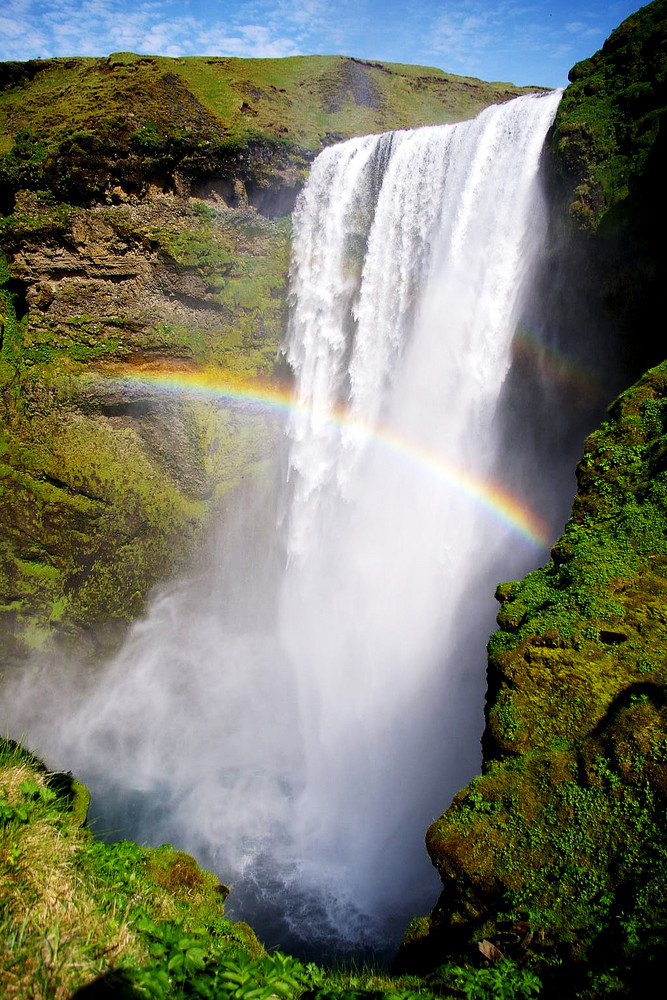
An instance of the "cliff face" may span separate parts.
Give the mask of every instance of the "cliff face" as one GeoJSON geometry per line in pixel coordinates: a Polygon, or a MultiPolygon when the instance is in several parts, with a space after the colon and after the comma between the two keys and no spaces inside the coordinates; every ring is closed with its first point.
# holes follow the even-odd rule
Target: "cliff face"
{"type": "Polygon", "coordinates": [[[177,369],[219,371],[228,379],[254,379],[273,375],[284,323],[289,219],[268,220],[245,207],[234,210],[157,193],[128,204],[82,208],[56,203],[48,193],[19,192],[13,213],[1,221],[6,258],[1,368],[3,406],[1,603],[6,625],[15,638],[17,656],[28,645],[40,649],[58,635],[95,644],[115,636],[113,624],[136,616],[150,586],[193,555],[212,510],[219,509],[229,491],[268,453],[276,433],[260,414],[246,415],[205,402],[161,397],[155,391],[125,389],[107,378],[177,369]]]}
{"type": "MultiPolygon", "coordinates": [[[[550,994],[591,997],[635,995],[667,950],[666,862],[667,738],[665,640],[667,636],[667,362],[650,370],[609,408],[609,419],[588,440],[577,470],[578,489],[570,519],[546,567],[497,589],[499,630],[490,638],[483,774],[462,790],[427,832],[427,849],[442,878],[443,893],[431,917],[414,921],[397,962],[403,968],[436,968],[453,959],[474,965],[507,957],[540,973],[550,994]]],[[[664,196],[656,180],[665,176],[664,140],[667,4],[658,1],[634,15],[613,33],[601,52],[574,69],[550,138],[554,232],[569,233],[574,252],[593,261],[572,293],[575,300],[585,286],[609,311],[609,328],[625,342],[632,366],[663,352],[644,324],[646,304],[663,299],[664,254],[659,252],[664,196]],[[618,314],[612,314],[622,288],[629,297],[618,314]]]]}
{"type": "Polygon", "coordinates": [[[1,445],[0,452],[0,625],[4,664],[21,663],[26,653],[48,652],[56,641],[93,656],[116,642],[124,623],[140,612],[149,588],[195,558],[212,518],[220,519],[235,501],[235,487],[276,449],[276,427],[260,413],[123,386],[123,376],[202,371],[236,382],[284,378],[278,355],[285,327],[290,212],[313,155],[325,143],[357,133],[463,118],[521,91],[419,68],[371,64],[331,56],[281,60],[167,59],[118,54],[107,59],[48,60],[0,65],[0,338],[1,445]]]}
{"type": "Polygon", "coordinates": [[[667,716],[665,709],[667,614],[667,364],[662,364],[616,401],[606,424],[589,438],[577,471],[579,488],[571,519],[553,550],[552,562],[519,582],[499,586],[499,628],[489,643],[487,726],[484,738],[484,773],[456,796],[450,808],[428,829],[427,848],[443,880],[443,894],[429,921],[412,928],[412,954],[439,965],[449,956],[474,958],[478,941],[489,940],[508,956],[543,966],[546,975],[562,961],[572,988],[584,989],[587,974],[598,963],[622,979],[639,972],[664,950],[667,919],[664,886],[667,843],[664,814],[667,803],[667,716]]]}
{"type": "Polygon", "coordinates": [[[579,310],[582,300],[594,301],[623,357],[625,368],[634,378],[663,359],[664,352],[651,334],[655,314],[662,311],[663,290],[667,274],[662,242],[667,216],[664,170],[667,157],[667,2],[656,0],[627,19],[611,34],[600,51],[574,66],[548,141],[552,201],[554,205],[553,240],[565,244],[568,257],[575,262],[567,277],[579,310]]]}

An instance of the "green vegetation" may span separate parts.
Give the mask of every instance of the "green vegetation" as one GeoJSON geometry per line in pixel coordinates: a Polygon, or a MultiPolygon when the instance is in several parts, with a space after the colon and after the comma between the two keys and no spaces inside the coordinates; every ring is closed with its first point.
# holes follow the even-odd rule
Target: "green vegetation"
{"type": "Polygon", "coordinates": [[[553,561],[518,583],[499,587],[499,630],[489,643],[491,681],[504,684],[503,693],[489,710],[487,754],[515,753],[547,746],[555,736],[576,739],[603,721],[614,699],[631,683],[648,682],[661,685],[667,681],[662,649],[666,637],[664,608],[667,591],[667,485],[661,459],[666,434],[665,365],[651,371],[610,407],[610,419],[588,439],[577,473],[579,489],[570,521],[552,551],[553,561]],[[548,713],[525,693],[523,678],[532,678],[538,671],[542,677],[543,691],[551,706],[548,713]],[[509,733],[506,720],[511,718],[514,734],[509,733]]]}
{"type": "Polygon", "coordinates": [[[540,994],[542,985],[538,976],[529,969],[521,967],[509,960],[503,959],[492,966],[474,969],[452,965],[443,965],[438,971],[432,981],[440,986],[439,992],[445,989],[455,990],[458,995],[462,995],[468,1000],[527,1000],[540,994]]]}
{"type": "Polygon", "coordinates": [[[426,981],[411,977],[392,977],[369,968],[324,970],[277,952],[267,955],[246,923],[232,923],[224,917],[223,902],[229,890],[210,873],[201,870],[192,857],[167,845],[157,848],[141,847],[128,841],[106,844],[93,838],[85,824],[89,798],[87,790],[67,773],[48,771],[38,759],[13,742],[0,739],[0,993],[9,1000],[67,1000],[86,985],[92,991],[81,996],[111,995],[129,1000],[188,1000],[195,997],[211,1000],[293,1000],[305,995],[311,1000],[434,1000],[435,995],[481,1000],[527,1000],[539,992],[539,979],[508,961],[490,970],[444,966],[426,981]]]}
{"type": "Polygon", "coordinates": [[[436,955],[471,956],[479,942],[491,942],[501,956],[520,959],[552,989],[583,998],[632,995],[667,948],[667,904],[663,890],[667,874],[667,662],[664,655],[667,619],[667,365],[653,369],[611,406],[608,421],[589,438],[577,472],[579,487],[571,519],[552,551],[552,561],[523,580],[498,587],[500,629],[490,638],[484,772],[454,798],[451,807],[428,829],[427,848],[443,879],[444,894],[430,918],[415,924],[404,944],[400,967],[429,966],[436,955]]]}
{"type": "Polygon", "coordinates": [[[600,51],[574,66],[570,73],[571,83],[564,95],[554,127],[552,143],[565,176],[574,176],[577,184],[569,211],[583,227],[596,228],[612,207],[629,220],[637,209],[638,189],[657,166],[660,133],[667,113],[667,57],[664,50],[667,37],[667,5],[664,0],[654,1],[629,17],[609,37],[600,51]]]}
{"type": "Polygon", "coordinates": [[[262,948],[246,924],[234,924],[224,918],[223,901],[227,891],[214,876],[201,870],[191,857],[168,846],[150,850],[126,841],[108,845],[93,839],[85,826],[88,792],[68,774],[49,772],[37,759],[10,741],[0,741],[0,991],[5,998],[63,998],[71,996],[75,989],[113,970],[119,990],[136,983],[139,992],[127,995],[181,997],[178,986],[187,971],[201,970],[214,954],[224,954],[230,963],[251,963],[262,955],[262,948]]]}
{"type": "Polygon", "coordinates": [[[549,268],[564,275],[563,326],[584,343],[607,341],[612,358],[620,355],[628,384],[664,358],[664,352],[652,334],[656,315],[661,311],[667,277],[667,258],[663,251],[663,235],[667,221],[664,186],[667,124],[667,0],[656,0],[632,14],[611,34],[600,51],[574,67],[546,145],[550,153],[545,163],[551,203],[551,239],[549,268]],[[585,317],[580,333],[572,332],[585,317]]]}
{"type": "Polygon", "coordinates": [[[118,53],[106,59],[59,59],[0,64],[0,134],[0,174],[8,191],[50,189],[66,200],[103,196],[116,183],[139,191],[149,181],[174,184],[176,174],[184,178],[252,175],[260,185],[268,172],[278,167],[301,171],[305,163],[301,152],[312,153],[332,137],[341,138],[393,128],[445,122],[470,117],[487,105],[530,89],[447,75],[436,69],[364,62],[335,56],[294,57],[289,59],[167,58],[118,53]],[[249,159],[242,150],[255,150],[249,159]]]}
{"type": "Polygon", "coordinates": [[[0,581],[0,612],[11,639],[3,654],[6,663],[19,662],[27,649],[45,652],[57,641],[89,655],[118,638],[118,626],[137,615],[151,586],[192,559],[213,513],[246,475],[257,469],[272,451],[276,428],[267,416],[192,398],[166,399],[153,389],[122,389],[122,376],[174,369],[219,371],[222,377],[249,380],[273,375],[285,323],[284,291],[289,245],[289,218],[267,220],[248,208],[230,212],[199,201],[161,199],[145,204],[71,210],[46,195],[23,193],[1,232],[14,267],[2,256],[0,377],[5,388],[0,454],[0,487],[3,499],[0,581]],[[56,279],[42,269],[52,251],[67,262],[56,279]],[[32,289],[28,303],[24,292],[26,272],[32,289]],[[108,276],[119,274],[112,295],[108,276]],[[164,288],[151,298],[145,288],[164,288]]]}

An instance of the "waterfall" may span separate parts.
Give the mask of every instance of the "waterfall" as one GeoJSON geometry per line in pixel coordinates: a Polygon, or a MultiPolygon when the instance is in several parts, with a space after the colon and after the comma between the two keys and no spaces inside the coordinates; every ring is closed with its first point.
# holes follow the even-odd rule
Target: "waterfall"
{"type": "Polygon", "coordinates": [[[42,746],[91,784],[101,820],[115,832],[154,842],[169,840],[191,850],[234,885],[229,912],[248,918],[269,942],[318,951],[394,948],[410,916],[431,908],[439,885],[423,849],[424,829],[479,767],[486,639],[493,623],[493,591],[497,579],[522,571],[545,555],[538,529],[520,505],[520,483],[501,484],[508,444],[502,432],[503,391],[512,362],[512,340],[545,215],[537,181],[541,149],[561,94],[526,96],[486,110],[473,121],[354,139],[321,152],[295,210],[289,330],[284,351],[294,374],[295,398],[286,429],[284,492],[273,537],[252,538],[265,506],[262,491],[250,490],[242,519],[226,527],[220,549],[225,555],[208,573],[164,588],[106,672],[59,732],[32,724],[42,746]],[[250,580],[238,598],[239,560],[271,561],[282,563],[269,588],[250,580]],[[233,614],[223,596],[233,578],[237,594],[233,614]]]}
{"type": "Polygon", "coordinates": [[[297,678],[306,762],[304,787],[294,809],[300,862],[338,903],[330,931],[343,927],[351,912],[387,914],[396,909],[397,881],[403,898],[430,874],[406,862],[406,846],[448,802],[432,776],[462,771],[448,762],[462,753],[475,764],[481,719],[471,725],[466,689],[474,656],[483,669],[483,637],[471,652],[457,647],[480,606],[470,607],[467,588],[476,576],[487,574],[489,597],[500,551],[507,573],[523,543],[460,486],[459,469],[491,495],[502,451],[498,407],[509,367],[521,293],[542,219],[536,181],[541,149],[561,95],[528,96],[484,111],[475,121],[349,140],[320,154],[294,214],[291,322],[285,351],[294,374],[298,407],[290,422],[289,467],[292,491],[287,530],[288,565],[281,590],[281,639],[297,678]]]}

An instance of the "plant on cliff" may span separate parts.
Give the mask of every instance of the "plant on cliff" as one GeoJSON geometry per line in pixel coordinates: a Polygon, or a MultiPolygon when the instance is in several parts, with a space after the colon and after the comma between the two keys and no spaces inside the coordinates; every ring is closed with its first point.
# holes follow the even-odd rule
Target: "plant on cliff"
{"type": "Polygon", "coordinates": [[[472,968],[453,965],[445,965],[438,969],[432,978],[436,983],[462,994],[468,1000],[528,1000],[539,995],[541,991],[541,981],[535,973],[528,969],[520,967],[505,958],[496,964],[480,968],[472,968]]]}
{"type": "MultiPolygon", "coordinates": [[[[119,990],[142,981],[142,968],[156,968],[152,958],[157,933],[196,943],[185,949],[183,961],[188,969],[200,965],[201,955],[226,954],[252,961],[263,953],[249,927],[224,919],[222,902],[226,891],[213,875],[202,871],[192,858],[167,846],[157,849],[143,848],[125,841],[109,846],[93,839],[84,824],[89,794],[69,774],[48,771],[41,762],[16,744],[2,739],[0,743],[0,993],[9,1000],[69,997],[79,987],[113,973],[119,990]]],[[[173,980],[178,961],[168,973],[173,980]]]]}
{"type": "Polygon", "coordinates": [[[471,955],[480,941],[490,941],[501,956],[532,962],[550,992],[567,989],[576,997],[620,996],[637,989],[667,952],[667,695],[667,462],[667,365],[653,369],[611,406],[608,421],[589,438],[577,472],[579,488],[571,517],[548,565],[520,581],[498,587],[500,629],[489,640],[487,726],[484,737],[484,773],[455,797],[451,807],[429,828],[426,844],[443,880],[444,892],[430,919],[406,940],[405,956],[428,965],[438,955],[471,955]]]}
{"type": "Polygon", "coordinates": [[[570,213],[585,228],[596,228],[613,207],[637,230],[643,220],[635,217],[642,203],[640,189],[651,183],[651,194],[658,195],[658,202],[651,196],[653,212],[662,201],[659,190],[652,191],[653,172],[664,138],[663,133],[667,107],[667,58],[664,53],[667,36],[667,3],[663,0],[655,0],[622,22],[593,56],[575,65],[570,72],[570,85],[565,92],[553,129],[553,143],[564,175],[576,179],[575,200],[571,202],[570,213]]]}

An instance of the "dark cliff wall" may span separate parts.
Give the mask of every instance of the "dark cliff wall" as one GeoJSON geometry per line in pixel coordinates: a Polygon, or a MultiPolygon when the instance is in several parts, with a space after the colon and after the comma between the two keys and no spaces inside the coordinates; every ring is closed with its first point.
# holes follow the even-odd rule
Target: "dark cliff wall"
{"type": "MultiPolygon", "coordinates": [[[[637,996],[667,952],[667,911],[663,887],[667,872],[667,686],[667,485],[666,446],[667,366],[662,362],[611,405],[607,422],[589,438],[577,470],[578,490],[570,520],[544,568],[497,589],[499,630],[490,639],[483,774],[462,791],[427,833],[427,847],[444,883],[441,899],[430,917],[413,922],[396,965],[434,970],[452,960],[475,966],[505,957],[541,973],[548,995],[586,997],[637,996]]],[[[545,168],[551,191],[551,245],[543,273],[541,322],[552,311],[556,346],[576,354],[581,339],[593,338],[622,354],[627,381],[666,355],[656,325],[664,299],[665,261],[664,248],[666,152],[667,3],[658,0],[624,22],[594,56],[574,68],[550,137],[545,168]]]]}
{"type": "Polygon", "coordinates": [[[664,350],[654,335],[656,314],[661,313],[667,264],[662,242],[667,220],[667,193],[664,182],[667,155],[667,3],[655,0],[628,19],[612,33],[600,51],[574,67],[548,141],[551,194],[554,205],[553,241],[565,240],[576,265],[568,272],[577,306],[585,295],[599,311],[622,354],[629,382],[664,358],[664,350]]]}

